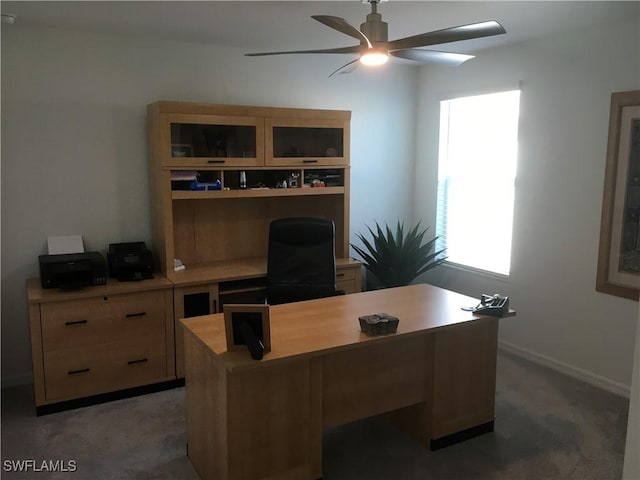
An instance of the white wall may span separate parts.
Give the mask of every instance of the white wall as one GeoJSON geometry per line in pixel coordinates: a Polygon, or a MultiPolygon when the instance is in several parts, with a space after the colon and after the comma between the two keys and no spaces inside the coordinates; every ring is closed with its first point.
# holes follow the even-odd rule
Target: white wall
{"type": "MultiPolygon", "coordinates": [[[[596,292],[595,285],[610,100],[611,92],[640,89],[640,32],[637,18],[626,22],[591,28],[482,53],[456,70],[440,68],[422,68],[420,76],[415,215],[434,225],[437,173],[439,100],[450,94],[472,94],[493,88],[512,87],[521,81],[521,110],[511,274],[506,281],[442,267],[428,276],[435,283],[477,297],[483,292],[508,294],[518,316],[500,322],[500,340],[504,346],[621,394],[629,395],[638,302],[596,292]]],[[[491,235],[491,227],[488,223],[486,231],[469,231],[470,236],[491,235]]],[[[478,185],[477,195],[482,195],[482,185],[478,185]]]]}
{"type": "Polygon", "coordinates": [[[18,24],[2,28],[2,337],[2,381],[4,385],[29,381],[31,362],[25,288],[25,279],[38,275],[37,255],[44,253],[47,235],[83,234],[86,248],[105,251],[109,243],[142,240],[151,243],[150,206],[148,189],[145,121],[147,104],[161,100],[352,110],[352,182],[351,213],[352,235],[373,218],[385,221],[409,215],[412,196],[410,180],[414,149],[415,94],[418,70],[397,64],[373,75],[363,71],[326,78],[345,59],[338,56],[245,58],[242,51],[211,46],[22,27],[18,24]]]}
{"type": "Polygon", "coordinates": [[[625,454],[623,468],[623,480],[636,480],[640,478],[640,310],[638,316],[638,323],[636,329],[636,339],[631,394],[627,430],[625,454]]]}

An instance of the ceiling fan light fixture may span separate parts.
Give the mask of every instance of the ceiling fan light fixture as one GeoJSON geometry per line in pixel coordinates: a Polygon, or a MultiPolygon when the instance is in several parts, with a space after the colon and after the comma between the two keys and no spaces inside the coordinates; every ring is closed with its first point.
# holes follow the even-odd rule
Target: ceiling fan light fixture
{"type": "Polygon", "coordinates": [[[329,78],[338,73],[350,73],[360,64],[367,66],[381,66],[387,63],[390,56],[422,63],[438,63],[444,65],[457,66],[472,58],[472,55],[438,51],[421,48],[503,34],[507,31],[494,20],[442,29],[388,41],[388,24],[382,20],[382,15],[376,11],[378,3],[385,0],[360,0],[370,4],[371,12],[366,17],[366,21],[357,28],[342,18],[329,15],[312,15],[311,18],[336,31],[358,40],[358,45],[344,47],[324,49],[280,51],[275,52],[247,53],[246,56],[256,56],[294,54],[351,54],[359,56],[330,73],[329,78]]]}
{"type": "Polygon", "coordinates": [[[360,58],[360,62],[364,65],[371,66],[378,66],[387,63],[389,57],[387,52],[375,49],[369,49],[361,54],[360,58]]]}

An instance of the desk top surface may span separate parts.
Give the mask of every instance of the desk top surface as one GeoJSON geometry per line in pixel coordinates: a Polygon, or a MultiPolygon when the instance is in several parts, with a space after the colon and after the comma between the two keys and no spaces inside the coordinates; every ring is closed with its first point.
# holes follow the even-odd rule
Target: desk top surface
{"type": "Polygon", "coordinates": [[[225,330],[224,315],[219,314],[196,317],[180,320],[186,330],[204,343],[214,356],[226,363],[227,370],[242,367],[256,367],[261,364],[296,356],[312,356],[373,341],[389,341],[402,335],[423,334],[427,331],[488,317],[483,317],[461,309],[461,307],[477,305],[477,299],[425,284],[400,287],[287,304],[270,306],[271,349],[260,362],[251,360],[248,351],[227,351],[225,330]],[[361,332],[358,316],[386,312],[399,318],[397,333],[389,335],[370,337],[361,332]]]}

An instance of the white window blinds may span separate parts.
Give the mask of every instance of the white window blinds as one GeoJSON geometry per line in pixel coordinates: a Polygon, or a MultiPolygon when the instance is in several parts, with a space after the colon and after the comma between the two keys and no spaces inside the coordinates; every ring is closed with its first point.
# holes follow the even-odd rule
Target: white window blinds
{"type": "Polygon", "coordinates": [[[517,158],[517,146],[520,90],[511,90],[502,92],[446,100],[441,102],[437,210],[436,233],[440,236],[438,248],[446,248],[448,262],[508,276],[510,270],[514,193],[517,158]]]}

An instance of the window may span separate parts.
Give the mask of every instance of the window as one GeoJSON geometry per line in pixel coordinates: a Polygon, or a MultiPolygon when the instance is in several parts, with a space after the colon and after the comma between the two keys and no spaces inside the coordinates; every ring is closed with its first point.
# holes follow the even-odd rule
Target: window
{"type": "Polygon", "coordinates": [[[510,269],[515,176],[516,172],[519,105],[520,90],[502,92],[441,101],[436,232],[440,238],[438,248],[446,248],[447,262],[508,276],[510,269]]]}

